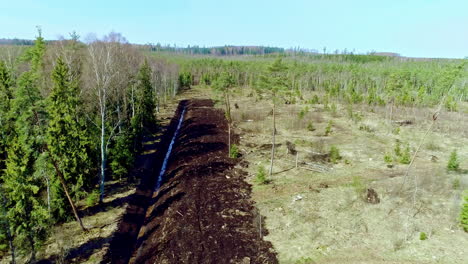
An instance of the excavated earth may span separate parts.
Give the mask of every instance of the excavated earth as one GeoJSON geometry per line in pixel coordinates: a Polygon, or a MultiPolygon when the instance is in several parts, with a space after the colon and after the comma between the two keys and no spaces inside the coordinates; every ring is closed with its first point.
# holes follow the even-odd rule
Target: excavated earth
{"type": "Polygon", "coordinates": [[[246,173],[235,166],[239,159],[228,158],[228,145],[227,124],[223,111],[214,108],[211,100],[194,99],[181,102],[172,123],[173,128],[168,130],[173,131],[183,108],[186,110],[182,125],[172,150],[162,186],[154,192],[150,191],[154,186],[161,160],[157,158],[155,167],[151,172],[151,177],[143,181],[139,188],[141,195],[133,207],[129,206],[129,210],[119,226],[120,230],[111,244],[111,250],[107,260],[113,263],[126,263],[129,257],[129,263],[278,263],[275,253],[270,242],[264,241],[261,236],[266,234],[266,230],[262,229],[263,224],[253,203],[250,199],[251,186],[245,182],[246,173]]]}

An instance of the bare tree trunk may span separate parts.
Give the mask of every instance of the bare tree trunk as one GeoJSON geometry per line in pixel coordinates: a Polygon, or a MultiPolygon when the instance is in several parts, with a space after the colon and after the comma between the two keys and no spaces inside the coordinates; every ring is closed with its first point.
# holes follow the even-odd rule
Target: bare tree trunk
{"type": "Polygon", "coordinates": [[[273,102],[273,124],[272,141],[271,159],[270,166],[269,175],[271,178],[272,174],[273,167],[275,152],[275,142],[276,128],[276,124],[275,107],[275,102],[273,102]]]}
{"type": "Polygon", "coordinates": [[[230,101],[228,92],[225,92],[225,96],[226,112],[226,116],[228,123],[228,155],[230,155],[231,151],[231,124],[232,122],[230,108],[230,101]]]}
{"type": "Polygon", "coordinates": [[[135,106],[134,91],[134,84],[132,84],[131,93],[131,97],[132,113],[132,118],[134,118],[135,114],[135,106]]]}
{"type": "Polygon", "coordinates": [[[13,236],[12,236],[10,231],[8,227],[7,234],[8,237],[10,250],[12,259],[11,263],[14,264],[16,264],[15,249],[15,247],[13,243],[13,236]]]}
{"type": "Polygon", "coordinates": [[[105,136],[105,111],[101,111],[101,170],[100,189],[100,197],[99,202],[101,203],[103,202],[104,194],[105,174],[106,161],[105,136]]]}
{"type": "Polygon", "coordinates": [[[48,209],[49,215],[51,211],[50,202],[50,184],[49,180],[47,176],[43,177],[45,178],[47,186],[47,201],[48,209]]]}
{"type": "Polygon", "coordinates": [[[31,256],[29,262],[30,263],[34,263],[35,261],[36,254],[35,249],[34,240],[31,234],[30,235],[29,233],[28,238],[31,248],[31,256]]]}
{"type": "Polygon", "coordinates": [[[51,156],[52,162],[60,182],[67,198],[72,208],[72,210],[76,219],[80,226],[83,231],[86,231],[86,229],[83,224],[81,219],[78,214],[77,210],[71,197],[68,191],[64,177],[58,166],[58,165],[55,159],[51,156]]]}

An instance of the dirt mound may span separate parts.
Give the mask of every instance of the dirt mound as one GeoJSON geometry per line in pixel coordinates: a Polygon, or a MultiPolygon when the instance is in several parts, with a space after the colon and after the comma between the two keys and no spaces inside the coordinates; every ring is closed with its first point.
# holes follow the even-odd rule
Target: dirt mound
{"type": "Polygon", "coordinates": [[[136,244],[136,249],[129,263],[277,263],[276,255],[273,251],[271,243],[264,241],[261,237],[256,209],[250,199],[251,187],[244,180],[245,172],[233,168],[237,160],[228,158],[227,133],[227,125],[223,112],[213,108],[212,100],[191,100],[186,105],[186,115],[169,161],[162,187],[154,193],[146,214],[144,225],[140,231],[136,244]]]}
{"type": "MultiPolygon", "coordinates": [[[[135,193],[130,198],[125,212],[118,224],[118,230],[113,236],[108,250],[101,263],[127,263],[133,252],[141,226],[144,222],[147,209],[150,204],[154,188],[158,174],[161,168],[164,157],[176,128],[178,120],[183,108],[185,107],[186,101],[182,101],[179,105],[174,116],[168,126],[161,131],[162,135],[156,143],[152,144],[145,144],[145,148],[157,150],[138,156],[134,168],[129,176],[139,179],[140,183],[137,188],[135,193]]],[[[158,138],[148,137],[146,140],[150,142],[158,138]]]]}

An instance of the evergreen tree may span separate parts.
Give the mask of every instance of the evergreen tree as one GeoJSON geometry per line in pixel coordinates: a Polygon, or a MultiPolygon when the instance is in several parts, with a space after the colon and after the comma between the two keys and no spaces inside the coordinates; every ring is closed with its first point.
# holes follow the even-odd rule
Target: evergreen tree
{"type": "Polygon", "coordinates": [[[22,133],[19,135],[15,135],[8,152],[7,166],[4,178],[4,183],[7,199],[14,204],[9,208],[7,215],[10,224],[20,242],[20,248],[26,248],[31,254],[31,260],[35,260],[36,247],[36,243],[41,241],[45,238],[46,230],[48,223],[48,215],[43,203],[39,195],[41,183],[39,179],[33,177],[33,171],[35,156],[34,145],[29,142],[35,142],[31,135],[22,133]]]}
{"type": "Polygon", "coordinates": [[[3,251],[9,248],[11,255],[13,264],[16,263],[16,255],[14,243],[14,238],[9,219],[8,218],[8,211],[11,207],[11,203],[7,200],[2,186],[0,186],[0,251],[3,251]]]}
{"type": "Polygon", "coordinates": [[[225,108],[225,114],[228,124],[228,146],[229,152],[227,153],[231,153],[231,129],[232,119],[231,115],[230,98],[231,90],[234,86],[235,85],[235,81],[233,77],[229,73],[225,72],[223,72],[220,76],[213,84],[214,89],[218,91],[222,92],[224,100],[225,108]]]}
{"type": "Polygon", "coordinates": [[[50,155],[50,159],[62,188],[68,200],[72,210],[81,226],[84,229],[73,202],[72,196],[79,196],[85,178],[87,177],[91,162],[88,153],[90,141],[82,128],[77,115],[77,107],[79,106],[78,89],[76,82],[72,81],[68,68],[62,58],[58,58],[52,74],[54,85],[50,95],[47,109],[49,116],[49,122],[46,139],[47,145],[47,149],[50,155]],[[70,186],[73,191],[71,193],[67,192],[70,186]]]}
{"type": "Polygon", "coordinates": [[[7,69],[4,62],[0,60],[0,176],[2,175],[4,168],[4,162],[6,158],[6,152],[8,140],[8,137],[11,132],[12,128],[12,124],[11,120],[8,115],[11,106],[10,102],[13,97],[11,89],[11,84],[12,82],[9,71],[7,69]]]}
{"type": "Polygon", "coordinates": [[[13,230],[11,228],[10,222],[7,215],[12,205],[5,195],[5,192],[3,188],[4,174],[6,165],[5,162],[7,158],[7,149],[9,141],[13,128],[13,123],[9,113],[11,105],[11,100],[13,99],[12,88],[13,81],[11,75],[4,62],[0,60],[0,185],[0,250],[10,249],[12,259],[12,263],[15,263],[15,257],[14,234],[13,230]]]}
{"type": "Polygon", "coordinates": [[[132,121],[135,132],[138,134],[142,132],[144,128],[151,128],[155,126],[156,119],[155,121],[154,111],[156,107],[153,92],[153,88],[151,82],[151,69],[146,59],[140,68],[137,77],[137,84],[135,92],[135,113],[134,117],[132,121]]]}
{"type": "Polygon", "coordinates": [[[465,232],[468,232],[468,192],[465,192],[464,201],[461,211],[460,218],[461,225],[465,232]]]}
{"type": "Polygon", "coordinates": [[[450,171],[455,171],[459,170],[459,162],[457,152],[456,150],[453,150],[450,155],[449,162],[448,160],[447,169],[450,171]]]}
{"type": "Polygon", "coordinates": [[[260,75],[259,92],[260,94],[264,94],[271,100],[272,104],[272,112],[273,116],[272,123],[272,145],[270,166],[269,173],[270,178],[272,174],[275,154],[275,146],[276,124],[276,106],[278,102],[280,96],[288,92],[290,85],[286,75],[287,71],[287,66],[283,63],[281,58],[277,58],[267,69],[267,72],[261,76],[260,75]]]}
{"type": "Polygon", "coordinates": [[[39,91],[42,62],[42,57],[45,51],[44,43],[39,31],[39,36],[34,47],[28,50],[28,59],[31,63],[31,70],[25,72],[19,77],[17,86],[10,101],[10,112],[8,116],[14,117],[11,134],[8,139],[7,156],[5,164],[6,169],[3,178],[3,184],[6,200],[12,204],[8,207],[7,218],[12,231],[14,229],[14,235],[19,244],[20,248],[26,248],[31,255],[31,261],[35,260],[36,244],[44,239],[48,224],[48,215],[39,193],[42,186],[42,181],[34,176],[35,163],[39,155],[44,149],[44,136],[43,129],[46,117],[43,105],[43,99],[39,91]]]}

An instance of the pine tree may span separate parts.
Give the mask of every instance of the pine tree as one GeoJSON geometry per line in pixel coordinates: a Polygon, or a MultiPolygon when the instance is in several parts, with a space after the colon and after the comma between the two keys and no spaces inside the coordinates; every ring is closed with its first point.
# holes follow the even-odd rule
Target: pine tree
{"type": "Polygon", "coordinates": [[[225,108],[225,114],[228,124],[228,153],[231,153],[231,131],[232,119],[231,115],[230,98],[231,90],[235,84],[234,78],[229,73],[225,72],[223,72],[220,76],[213,84],[213,88],[218,91],[222,92],[224,100],[225,108]]]}
{"type": "Polygon", "coordinates": [[[451,153],[447,166],[447,169],[450,171],[455,171],[459,170],[459,164],[457,152],[456,150],[453,150],[451,153]]]}
{"type": "Polygon", "coordinates": [[[277,58],[267,69],[267,72],[260,77],[259,89],[259,93],[264,94],[268,96],[272,103],[272,111],[273,115],[272,124],[272,145],[270,166],[269,173],[270,178],[272,174],[275,154],[275,147],[276,125],[276,105],[277,105],[279,96],[288,92],[290,85],[286,75],[287,66],[283,63],[281,58],[277,58]]]}
{"type": "Polygon", "coordinates": [[[88,155],[90,141],[82,128],[77,115],[77,107],[79,106],[78,89],[76,82],[72,81],[68,68],[62,58],[58,58],[52,74],[54,85],[48,100],[47,108],[49,116],[49,121],[46,140],[51,162],[54,167],[57,177],[75,216],[81,227],[84,228],[75,208],[72,196],[78,196],[84,180],[88,176],[90,165],[90,159],[88,155]],[[73,192],[69,194],[70,185],[73,192]]]}

